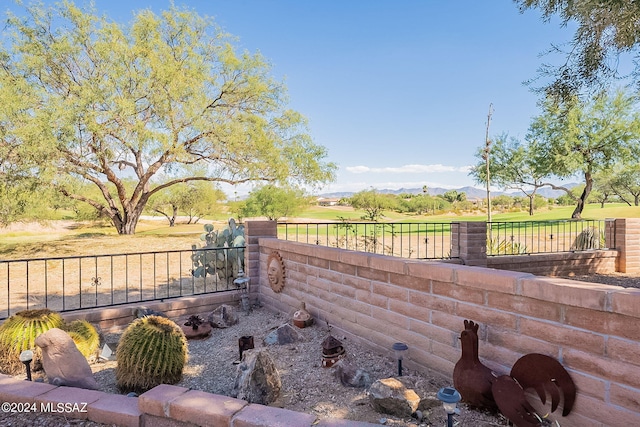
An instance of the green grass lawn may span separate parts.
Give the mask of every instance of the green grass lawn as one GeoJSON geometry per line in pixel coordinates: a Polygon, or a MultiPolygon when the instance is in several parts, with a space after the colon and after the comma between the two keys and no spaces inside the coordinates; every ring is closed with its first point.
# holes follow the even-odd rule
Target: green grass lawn
{"type": "MultiPolygon", "coordinates": [[[[192,243],[201,245],[200,235],[204,232],[203,225],[213,221],[205,219],[196,224],[178,224],[171,228],[166,220],[148,220],[140,221],[135,236],[119,236],[109,222],[72,222],[52,221],[44,223],[31,223],[22,227],[0,230],[0,258],[18,258],[22,256],[51,256],[51,254],[90,253],[108,247],[111,253],[117,253],[120,248],[124,252],[155,250],[179,242],[180,248],[188,249],[192,243]]],[[[486,213],[434,215],[407,215],[389,211],[384,213],[381,222],[412,223],[449,223],[453,221],[486,221],[486,213]]],[[[300,213],[298,217],[302,219],[320,222],[345,220],[355,222],[361,221],[365,212],[346,207],[327,207],[313,206],[300,213]]],[[[530,217],[526,211],[501,213],[494,212],[492,221],[535,221],[568,220],[573,212],[573,206],[540,210],[530,217]]],[[[623,204],[607,204],[604,209],[597,204],[588,204],[583,213],[583,219],[630,218],[640,218],[640,207],[623,204]]],[[[226,221],[216,220],[216,229],[223,227],[226,221]]],[[[289,222],[296,222],[296,218],[289,218],[289,222]]]]}
{"type": "MultiPolygon", "coordinates": [[[[555,220],[569,220],[575,206],[555,206],[536,211],[532,217],[527,211],[509,212],[503,213],[494,211],[492,221],[532,221],[555,220]]],[[[432,215],[409,215],[389,211],[385,211],[381,222],[399,221],[406,222],[441,222],[464,221],[486,221],[486,212],[468,213],[458,215],[454,214],[432,215]]],[[[640,207],[619,203],[617,204],[608,204],[602,209],[599,204],[588,204],[585,208],[582,215],[582,219],[631,218],[640,218],[640,207]]],[[[345,207],[329,207],[313,206],[302,212],[299,216],[320,221],[333,220],[338,220],[342,217],[351,221],[361,221],[364,212],[345,207]]],[[[295,222],[295,219],[290,219],[289,222],[295,222]]]]}

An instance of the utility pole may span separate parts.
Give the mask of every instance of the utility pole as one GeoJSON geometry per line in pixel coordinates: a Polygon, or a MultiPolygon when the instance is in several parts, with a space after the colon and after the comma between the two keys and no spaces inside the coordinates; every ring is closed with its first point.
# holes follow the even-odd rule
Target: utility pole
{"type": "Polygon", "coordinates": [[[491,200],[490,189],[490,150],[491,142],[489,138],[489,131],[492,113],[493,113],[493,107],[491,102],[489,108],[487,120],[485,142],[485,148],[482,157],[486,163],[486,180],[487,202],[487,208],[488,219],[489,227],[492,220],[491,200]]]}

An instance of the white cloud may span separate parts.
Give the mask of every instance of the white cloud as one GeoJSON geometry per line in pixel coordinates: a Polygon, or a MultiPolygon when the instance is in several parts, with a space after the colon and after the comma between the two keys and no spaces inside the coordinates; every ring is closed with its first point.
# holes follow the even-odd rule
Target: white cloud
{"type": "Polygon", "coordinates": [[[447,166],[439,164],[429,165],[409,164],[411,165],[405,165],[398,167],[382,167],[354,166],[345,167],[346,171],[357,174],[360,173],[392,173],[396,174],[413,173],[432,173],[455,172],[459,172],[468,173],[470,169],[470,166],[457,167],[453,166],[447,166]]]}

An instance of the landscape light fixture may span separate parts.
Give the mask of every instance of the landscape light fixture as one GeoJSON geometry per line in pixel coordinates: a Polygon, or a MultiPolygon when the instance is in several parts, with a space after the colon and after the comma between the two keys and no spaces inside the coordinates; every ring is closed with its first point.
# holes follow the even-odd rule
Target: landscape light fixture
{"type": "Polygon", "coordinates": [[[453,427],[453,416],[456,412],[457,408],[457,404],[461,399],[461,395],[455,388],[451,387],[445,387],[440,389],[437,393],[437,398],[444,403],[443,404],[444,409],[447,414],[447,427],[453,427]]]}
{"type": "Polygon", "coordinates": [[[233,282],[236,287],[240,293],[241,303],[241,307],[244,313],[248,315],[251,310],[250,300],[249,295],[249,288],[250,278],[245,276],[245,273],[241,267],[238,272],[238,276],[233,282]]]}
{"type": "Polygon", "coordinates": [[[25,350],[21,352],[19,356],[19,359],[24,365],[25,363],[27,380],[32,381],[31,373],[30,364],[33,359],[33,351],[29,350],[25,350]]]}
{"type": "Polygon", "coordinates": [[[404,355],[408,349],[408,347],[405,343],[397,342],[393,344],[392,349],[394,350],[397,361],[398,369],[398,376],[402,376],[402,362],[404,355]]]}

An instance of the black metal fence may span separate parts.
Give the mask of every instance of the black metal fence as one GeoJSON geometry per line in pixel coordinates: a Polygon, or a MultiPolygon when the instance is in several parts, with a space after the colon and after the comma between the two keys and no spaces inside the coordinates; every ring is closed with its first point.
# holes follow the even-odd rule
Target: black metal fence
{"type": "MultiPolygon", "coordinates": [[[[82,309],[173,298],[192,295],[237,290],[233,282],[243,264],[245,247],[235,247],[85,256],[8,260],[0,260],[0,321],[20,310],[42,308],[63,312],[82,309]]],[[[319,222],[315,223],[278,223],[278,237],[286,240],[415,259],[452,259],[452,223],[420,223],[319,222]]],[[[607,220],[570,221],[487,222],[487,255],[492,256],[593,250],[615,248],[613,223],[607,220]]]]}
{"type": "Polygon", "coordinates": [[[492,222],[487,224],[487,256],[545,253],[568,252],[607,249],[615,247],[613,228],[613,220],[556,220],[552,221],[500,222],[492,222]]]}
{"type": "Polygon", "coordinates": [[[284,223],[278,224],[278,237],[285,240],[381,254],[408,258],[425,259],[447,259],[451,257],[451,223],[386,223],[364,222],[315,222],[313,223],[284,223]]]}
{"type": "MultiPolygon", "coordinates": [[[[363,222],[313,222],[311,223],[282,223],[278,225],[278,237],[285,240],[388,255],[408,258],[427,259],[447,259],[456,257],[451,255],[452,234],[452,223],[385,223],[363,222]]],[[[615,248],[613,220],[555,220],[549,221],[496,222],[487,223],[487,255],[491,256],[582,251],[615,248]]]]}
{"type": "Polygon", "coordinates": [[[233,282],[244,261],[244,247],[227,248],[201,248],[193,250],[184,250],[86,256],[7,260],[0,260],[0,319],[4,319],[18,311],[27,309],[48,308],[55,311],[64,312],[82,309],[173,298],[192,295],[237,290],[233,282]]]}

